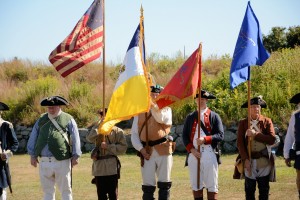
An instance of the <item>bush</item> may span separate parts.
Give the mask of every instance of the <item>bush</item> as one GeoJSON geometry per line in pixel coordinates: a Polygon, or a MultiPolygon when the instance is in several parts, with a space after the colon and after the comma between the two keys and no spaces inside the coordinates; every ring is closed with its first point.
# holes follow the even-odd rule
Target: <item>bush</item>
{"type": "MultiPolygon", "coordinates": [[[[107,108],[122,65],[120,64],[105,67],[105,81],[104,83],[102,64],[95,62],[82,68],[65,78],[61,77],[52,66],[48,66],[42,63],[35,63],[15,59],[13,60],[0,62],[1,100],[9,105],[11,109],[3,114],[4,118],[17,124],[32,125],[36,120],[46,110],[40,106],[40,101],[45,97],[55,95],[60,95],[67,98],[71,104],[69,107],[63,109],[74,117],[80,127],[86,127],[97,119],[96,111],[103,106],[104,101],[107,108]],[[105,85],[105,98],[103,99],[103,85],[105,85]]],[[[285,49],[272,53],[271,57],[267,60],[263,67],[251,67],[251,97],[261,95],[266,100],[268,107],[261,112],[269,117],[281,128],[285,129],[294,106],[289,103],[289,99],[295,94],[299,92],[300,78],[300,46],[293,49],[285,49]]],[[[218,99],[209,101],[209,107],[213,110],[220,114],[223,122],[227,127],[235,123],[240,119],[246,117],[247,109],[241,109],[240,107],[247,99],[247,83],[243,83],[233,90],[229,89],[229,74],[231,62],[229,55],[225,55],[220,57],[213,56],[202,62],[202,88],[216,95],[218,99]]],[[[156,82],[164,87],[186,60],[180,52],[174,58],[171,58],[157,54],[151,54],[147,61],[147,65],[156,82]]],[[[196,109],[193,98],[189,97],[183,101],[178,102],[172,105],[173,115],[173,124],[182,124],[186,117],[186,115],[196,109]]]]}

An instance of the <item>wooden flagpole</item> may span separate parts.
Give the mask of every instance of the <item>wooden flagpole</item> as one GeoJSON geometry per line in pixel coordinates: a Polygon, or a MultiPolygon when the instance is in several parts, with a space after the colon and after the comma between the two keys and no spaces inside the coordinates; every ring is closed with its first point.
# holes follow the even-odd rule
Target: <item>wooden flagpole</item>
{"type": "Polygon", "coordinates": [[[105,41],[105,0],[103,0],[103,10],[102,8],[103,12],[103,116],[104,118],[106,114],[105,111],[105,46],[106,48],[105,41]]]}
{"type": "MultiPolygon", "coordinates": [[[[143,23],[144,19],[143,12],[144,11],[142,6],[141,4],[140,13],[140,30],[139,47],[140,53],[142,57],[142,63],[144,58],[143,52],[141,52],[141,46],[145,45],[143,44],[144,36],[144,30],[143,23]]],[[[149,138],[148,128],[147,111],[145,114],[145,125],[146,135],[146,139],[145,137],[146,143],[145,148],[147,153],[150,153],[149,140],[148,136],[149,138]]]]}
{"type": "MultiPolygon", "coordinates": [[[[105,81],[106,83],[105,78],[105,49],[106,45],[105,44],[105,0],[103,0],[102,10],[103,12],[103,58],[102,56],[103,60],[103,74],[102,72],[103,78],[103,119],[104,119],[106,115],[105,106],[105,81]]],[[[105,142],[105,138],[107,137],[103,136],[102,138],[102,142],[105,142]]],[[[104,156],[105,153],[105,149],[104,148],[102,152],[104,156]]]]}
{"type": "MultiPolygon", "coordinates": [[[[201,101],[201,96],[202,78],[201,74],[202,70],[202,43],[199,44],[198,53],[198,57],[199,71],[198,87],[199,91],[198,96],[198,133],[198,138],[200,138],[200,133],[201,125],[200,127],[201,121],[200,117],[201,107],[200,109],[201,101]]],[[[201,156],[197,159],[197,189],[200,189],[200,167],[201,163],[200,162],[201,156]]],[[[199,146],[198,144],[198,149],[197,149],[200,154],[201,155],[200,144],[199,146]]]]}
{"type": "MultiPolygon", "coordinates": [[[[251,68],[249,65],[248,70],[249,78],[247,82],[248,84],[247,98],[248,104],[248,129],[250,129],[251,123],[250,124],[251,120],[251,110],[250,106],[251,106],[250,100],[251,94],[251,85],[250,76],[251,68]]],[[[249,175],[251,176],[252,173],[251,168],[251,150],[252,140],[252,136],[248,136],[248,142],[247,147],[248,153],[250,164],[250,170],[249,175]]]]}

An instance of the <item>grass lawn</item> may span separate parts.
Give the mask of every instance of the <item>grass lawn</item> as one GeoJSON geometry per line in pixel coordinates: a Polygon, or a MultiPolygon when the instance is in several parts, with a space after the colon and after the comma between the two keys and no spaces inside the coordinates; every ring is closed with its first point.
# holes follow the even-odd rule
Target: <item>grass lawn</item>
{"type": "MultiPolygon", "coordinates": [[[[42,191],[40,186],[38,168],[31,167],[29,155],[14,155],[10,161],[10,166],[13,184],[13,195],[8,193],[8,199],[23,200],[33,200],[42,199],[42,191]]],[[[121,173],[121,178],[119,184],[119,200],[136,200],[141,199],[142,194],[141,187],[141,178],[139,162],[139,158],[134,154],[128,154],[120,156],[122,166],[121,173]]],[[[232,179],[234,166],[233,166],[236,155],[222,155],[222,163],[219,167],[219,200],[239,200],[244,199],[244,181],[232,179]]],[[[298,199],[297,191],[295,182],[296,176],[295,169],[286,167],[282,157],[277,157],[276,164],[277,182],[270,184],[270,200],[286,199],[290,200],[294,200],[298,199]]],[[[91,171],[92,160],[89,158],[90,154],[84,154],[81,158],[79,164],[73,170],[73,196],[74,200],[93,200],[97,198],[95,185],[90,183],[92,178],[91,171]]],[[[184,167],[185,155],[174,154],[174,163],[172,173],[172,179],[173,185],[171,189],[171,200],[192,200],[193,198],[190,187],[188,169],[184,167]]],[[[61,199],[58,191],[55,199],[61,199]]],[[[157,198],[157,190],[156,195],[157,198]]]]}

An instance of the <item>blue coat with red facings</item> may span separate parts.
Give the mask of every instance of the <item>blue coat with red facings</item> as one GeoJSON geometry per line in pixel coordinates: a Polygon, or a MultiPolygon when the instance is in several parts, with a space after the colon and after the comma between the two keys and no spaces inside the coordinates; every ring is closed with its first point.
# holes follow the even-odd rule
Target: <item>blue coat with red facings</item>
{"type": "MultiPolygon", "coordinates": [[[[205,139],[206,139],[206,143],[204,144],[211,144],[212,148],[216,149],[219,142],[221,142],[224,138],[224,130],[221,118],[220,117],[216,112],[210,111],[210,113],[208,117],[209,119],[209,125],[211,130],[207,135],[205,139]]],[[[198,121],[198,111],[194,111],[187,116],[184,124],[182,138],[183,138],[183,142],[189,154],[192,147],[193,149],[193,142],[194,134],[198,134],[196,133],[192,133],[193,124],[195,120],[198,121]]],[[[207,126],[207,124],[204,125],[207,126]]]]}

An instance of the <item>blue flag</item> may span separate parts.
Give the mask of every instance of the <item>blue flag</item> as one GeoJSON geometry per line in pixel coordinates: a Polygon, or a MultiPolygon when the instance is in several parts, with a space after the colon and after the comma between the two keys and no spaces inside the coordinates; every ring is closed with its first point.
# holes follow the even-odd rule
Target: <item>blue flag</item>
{"type": "Polygon", "coordinates": [[[270,54],[266,50],[263,45],[262,36],[259,25],[259,22],[254,13],[250,5],[250,1],[249,0],[246,11],[238,37],[236,45],[233,56],[230,72],[230,88],[233,89],[241,83],[245,82],[245,81],[250,79],[250,66],[257,65],[262,66],[265,61],[269,58],[270,54]]]}

